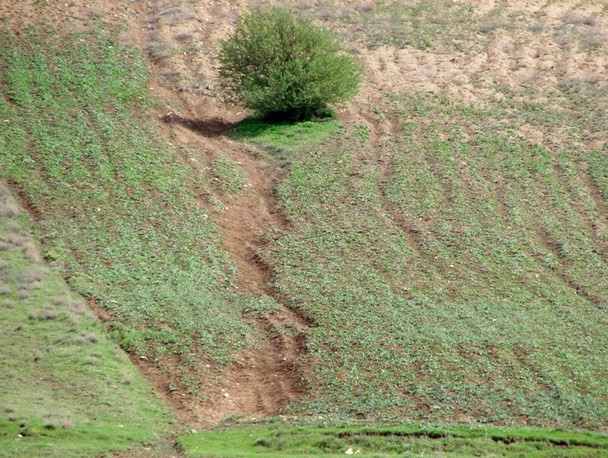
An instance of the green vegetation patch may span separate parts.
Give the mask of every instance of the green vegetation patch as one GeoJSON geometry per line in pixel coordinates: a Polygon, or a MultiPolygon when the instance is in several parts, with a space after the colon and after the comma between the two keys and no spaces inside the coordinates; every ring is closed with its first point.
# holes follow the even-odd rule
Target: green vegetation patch
{"type": "Polygon", "coordinates": [[[595,127],[580,121],[581,112],[536,107],[534,112],[515,102],[481,110],[455,104],[443,96],[413,94],[382,101],[395,132],[390,141],[379,140],[374,148],[362,147],[363,130],[356,128],[319,147],[289,151],[291,165],[288,177],[278,186],[278,196],[292,224],[288,233],[279,234],[267,251],[275,266],[275,285],[293,308],[299,309],[317,323],[308,336],[309,356],[316,362],[311,396],[299,403],[300,412],[374,419],[408,418],[418,421],[498,423],[605,429],[608,416],[607,355],[608,254],[605,245],[604,150],[581,149],[577,141],[552,131],[559,124],[589,137],[601,136],[601,122],[595,127]],[[518,128],[525,121],[552,139],[543,145],[526,140],[518,128]]]}
{"type": "Polygon", "coordinates": [[[552,430],[483,428],[426,427],[413,425],[402,426],[326,425],[289,425],[279,421],[272,424],[225,427],[180,438],[178,444],[187,456],[230,457],[280,456],[285,457],[338,456],[350,455],[383,457],[398,456],[498,456],[561,457],[574,456],[597,457],[604,456],[608,449],[608,437],[597,434],[552,430]]]}
{"type": "Polygon", "coordinates": [[[304,146],[309,147],[313,146],[326,139],[338,131],[339,125],[337,121],[330,119],[326,120],[295,122],[284,122],[272,123],[256,118],[247,118],[234,126],[230,132],[230,136],[236,139],[253,142],[263,146],[276,147],[290,147],[295,148],[304,146]]]}
{"type": "MultiPolygon", "coordinates": [[[[109,331],[122,347],[138,355],[145,355],[174,378],[170,390],[178,386],[185,392],[198,393],[203,379],[190,371],[207,371],[206,363],[220,369],[231,361],[233,351],[246,347],[252,332],[241,316],[241,296],[231,293],[236,267],[221,247],[220,231],[195,198],[196,180],[193,171],[183,165],[178,153],[161,139],[149,114],[151,102],[146,96],[148,73],[143,57],[107,38],[84,36],[65,40],[52,36],[47,42],[31,31],[18,38],[5,32],[0,35],[0,59],[3,96],[0,100],[0,164],[3,176],[20,191],[36,216],[36,230],[43,243],[43,256],[64,274],[73,289],[95,301],[110,313],[109,331]]],[[[230,187],[238,187],[241,178],[219,163],[215,173],[231,172],[230,187]]]]}
{"type": "Polygon", "coordinates": [[[0,456],[94,456],[108,450],[120,450],[147,445],[157,445],[160,438],[167,433],[173,418],[168,409],[154,394],[151,387],[116,344],[109,340],[105,331],[92,314],[82,298],[71,293],[60,275],[42,262],[38,246],[31,237],[31,224],[27,216],[8,193],[7,189],[0,181],[0,317],[0,456]]]}
{"type": "Polygon", "coordinates": [[[213,176],[213,182],[218,190],[232,194],[236,194],[243,189],[246,183],[244,173],[239,169],[237,164],[230,160],[224,157],[213,160],[211,164],[213,176]]]}

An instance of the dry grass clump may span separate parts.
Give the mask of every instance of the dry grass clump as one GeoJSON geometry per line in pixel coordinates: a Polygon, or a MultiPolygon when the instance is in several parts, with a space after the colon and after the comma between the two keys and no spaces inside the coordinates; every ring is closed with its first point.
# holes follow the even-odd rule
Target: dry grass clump
{"type": "Polygon", "coordinates": [[[66,306],[69,302],[69,298],[63,296],[58,298],[57,298],[52,301],[52,304],[59,307],[62,306],[66,306]]]}
{"type": "Polygon", "coordinates": [[[72,429],[74,426],[74,421],[69,417],[65,415],[57,414],[47,414],[43,416],[44,426],[45,428],[50,430],[59,429],[72,429]]]}
{"type": "Polygon", "coordinates": [[[14,301],[10,300],[5,300],[3,303],[4,307],[8,309],[12,309],[15,308],[16,304],[14,301]]]}
{"type": "Polygon", "coordinates": [[[440,12],[431,19],[432,24],[444,25],[448,24],[450,22],[450,18],[448,14],[445,12],[440,12]]]}
{"type": "Polygon", "coordinates": [[[28,241],[23,244],[22,250],[28,260],[33,263],[38,264],[42,262],[41,254],[40,251],[33,241],[28,241]]]}
{"type": "Polygon", "coordinates": [[[359,11],[360,11],[365,13],[373,11],[376,7],[376,4],[372,1],[368,1],[363,3],[358,7],[359,11]]]}
{"type": "Polygon", "coordinates": [[[587,84],[596,85],[604,81],[606,81],[606,76],[596,73],[594,74],[589,74],[580,79],[582,80],[580,81],[587,83],[587,84]]]}
{"type": "Polygon", "coordinates": [[[596,24],[595,19],[589,16],[574,14],[571,13],[565,16],[563,21],[565,25],[578,25],[595,26],[596,24]]]}
{"type": "Polygon", "coordinates": [[[3,217],[12,218],[16,218],[19,216],[20,212],[18,205],[14,202],[10,201],[6,201],[1,207],[0,205],[0,216],[3,217]]]}
{"type": "Polygon", "coordinates": [[[11,246],[8,242],[0,240],[0,251],[4,251],[8,250],[11,246]]]}
{"type": "Polygon", "coordinates": [[[315,6],[314,3],[309,0],[301,0],[294,5],[293,9],[296,10],[306,11],[311,9],[315,6]]]}
{"type": "Polygon", "coordinates": [[[39,268],[29,268],[20,272],[17,277],[20,282],[25,285],[41,281],[45,272],[39,268]]]}
{"type": "Polygon", "coordinates": [[[85,359],[86,360],[82,363],[85,365],[96,366],[100,364],[101,363],[101,359],[99,355],[92,355],[85,359]]]}
{"type": "Polygon", "coordinates": [[[506,24],[504,20],[500,18],[494,17],[489,17],[482,20],[482,22],[478,25],[477,30],[482,33],[488,33],[492,31],[505,26],[506,24]]]}
{"type": "Polygon", "coordinates": [[[0,260],[0,272],[4,272],[8,271],[9,265],[8,261],[4,260],[0,260]]]}
{"type": "Polygon", "coordinates": [[[182,31],[181,31],[175,34],[175,39],[179,41],[185,41],[192,38],[198,33],[199,33],[199,29],[194,28],[186,30],[182,31]]]}
{"type": "Polygon", "coordinates": [[[548,29],[548,28],[547,24],[541,22],[537,22],[535,23],[530,25],[528,28],[531,32],[535,33],[539,33],[543,32],[548,29]]]}
{"type": "Polygon", "coordinates": [[[98,341],[98,337],[95,333],[91,333],[86,334],[86,335],[78,337],[77,341],[81,344],[86,345],[94,344],[98,341]]]}
{"type": "Polygon", "coordinates": [[[43,310],[33,310],[28,313],[28,319],[34,321],[45,321],[58,319],[59,313],[51,308],[48,307],[43,310]]]}
{"type": "Polygon", "coordinates": [[[130,385],[134,380],[133,374],[125,371],[122,371],[121,376],[121,383],[124,385],[130,385]]]}

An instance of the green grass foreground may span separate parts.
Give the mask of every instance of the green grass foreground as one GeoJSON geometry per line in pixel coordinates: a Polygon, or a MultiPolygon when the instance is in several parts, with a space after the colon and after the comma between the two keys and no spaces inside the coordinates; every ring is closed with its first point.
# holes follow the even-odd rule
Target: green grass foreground
{"type": "Polygon", "coordinates": [[[321,456],[348,456],[347,451],[351,451],[354,456],[378,457],[405,456],[458,456],[462,457],[485,456],[566,457],[600,457],[608,454],[608,436],[583,432],[570,432],[555,430],[464,427],[444,427],[363,425],[325,426],[317,425],[295,426],[279,421],[271,424],[235,426],[190,435],[179,439],[178,445],[188,457],[240,457],[279,456],[287,458],[321,456]]]}

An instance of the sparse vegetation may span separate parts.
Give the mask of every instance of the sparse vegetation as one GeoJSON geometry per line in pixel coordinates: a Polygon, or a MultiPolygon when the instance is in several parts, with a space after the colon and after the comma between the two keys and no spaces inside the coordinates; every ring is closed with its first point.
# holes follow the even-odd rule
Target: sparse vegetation
{"type": "Polygon", "coordinates": [[[356,93],[361,76],[359,65],[352,57],[341,51],[339,45],[329,32],[316,26],[308,19],[297,17],[287,9],[272,8],[250,12],[240,20],[233,35],[223,43],[219,58],[221,64],[220,73],[228,90],[244,105],[265,118],[302,120],[321,115],[327,103],[345,102],[356,93]]]}
{"type": "MultiPolygon", "coordinates": [[[[107,452],[139,448],[146,444],[158,446],[159,438],[167,434],[173,418],[169,411],[153,393],[151,387],[115,344],[108,339],[102,327],[86,309],[57,274],[29,259],[16,243],[0,253],[0,306],[3,310],[0,337],[0,457],[41,456],[92,456],[107,452]],[[129,386],[120,385],[121,373],[133,381],[129,386]],[[32,293],[25,295],[19,289],[24,283],[32,293]],[[97,365],[89,365],[88,360],[96,354],[97,365]],[[80,313],[76,313],[70,303],[79,303],[80,313]],[[81,345],[81,338],[87,339],[88,346],[81,345]],[[29,287],[34,283],[38,284],[34,290],[29,287]]],[[[25,213],[11,211],[11,219],[0,218],[0,237],[6,236],[8,222],[19,224],[24,244],[35,245],[27,234],[31,224],[25,213]]],[[[16,207],[16,203],[0,181],[0,209],[16,207]]]]}
{"type": "MultiPolygon", "coordinates": [[[[196,200],[195,191],[199,184],[191,170],[182,166],[179,157],[156,135],[153,125],[141,114],[151,106],[144,89],[149,74],[141,57],[107,38],[99,37],[63,46],[42,46],[43,40],[31,31],[25,38],[17,38],[5,32],[0,36],[2,80],[6,82],[6,98],[0,98],[0,118],[12,120],[5,127],[0,145],[0,163],[5,177],[21,188],[23,195],[44,220],[43,256],[65,275],[74,290],[96,301],[111,317],[107,325],[112,337],[124,348],[138,355],[145,355],[173,378],[183,391],[202,396],[201,386],[209,375],[208,364],[220,368],[230,364],[234,351],[253,343],[250,326],[241,319],[242,297],[230,291],[236,268],[222,249],[218,229],[196,200]],[[196,384],[189,375],[197,371],[200,375],[196,384]],[[173,366],[174,357],[180,361],[177,371],[173,366]],[[169,368],[163,364],[165,358],[171,361],[169,368]]],[[[214,170],[220,189],[237,190],[244,182],[236,168],[221,158],[214,170]]],[[[3,238],[8,244],[18,239],[14,231],[3,238]]],[[[28,289],[17,293],[23,300],[32,294],[28,289]]]]}
{"type": "MultiPolygon", "coordinates": [[[[81,16],[75,2],[57,10],[44,2],[24,3],[8,0],[0,40],[0,176],[18,195],[23,208],[0,183],[0,456],[95,456],[144,447],[139,455],[240,456],[512,456],[605,456],[608,452],[608,320],[608,130],[604,24],[608,10],[592,2],[538,4],[511,2],[473,6],[448,0],[324,2],[296,1],[283,4],[319,19],[363,61],[367,78],[361,96],[324,121],[272,123],[250,117],[223,132],[240,115],[217,98],[217,52],[237,17],[231,2],[191,2],[178,6],[159,1],[114,6],[119,27],[102,23],[110,0],[81,16]],[[179,411],[188,430],[180,428],[118,346],[130,352],[179,411]],[[129,34],[139,13],[147,17],[142,54],[118,43],[142,42],[129,34]],[[60,32],[37,32],[20,24],[37,23],[39,17],[61,19],[60,32]],[[150,100],[150,77],[176,92],[175,98],[150,100]],[[223,425],[216,430],[190,435],[210,418],[223,425]],[[176,449],[162,443],[162,438],[179,436],[176,449]],[[274,412],[290,416],[259,419],[274,412]],[[19,32],[10,22],[19,13],[19,32]],[[94,15],[95,25],[82,27],[94,15]]],[[[317,111],[323,104],[306,92],[313,104],[286,110],[295,119],[317,111]]],[[[273,105],[257,111],[265,115],[287,114],[273,105]]],[[[296,23],[288,10],[272,10],[296,23]]]]}

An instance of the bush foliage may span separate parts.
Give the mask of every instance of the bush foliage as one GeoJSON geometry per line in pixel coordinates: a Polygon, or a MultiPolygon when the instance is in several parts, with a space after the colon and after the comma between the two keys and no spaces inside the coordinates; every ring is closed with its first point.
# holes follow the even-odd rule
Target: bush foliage
{"type": "Polygon", "coordinates": [[[228,91],[244,105],[263,117],[282,119],[308,119],[323,112],[327,103],[344,102],[356,93],[361,77],[361,69],[353,57],[344,52],[330,32],[313,24],[311,20],[294,16],[288,9],[272,8],[265,10],[256,10],[241,18],[232,36],[221,43],[219,58],[221,65],[220,74],[228,91]]]}

